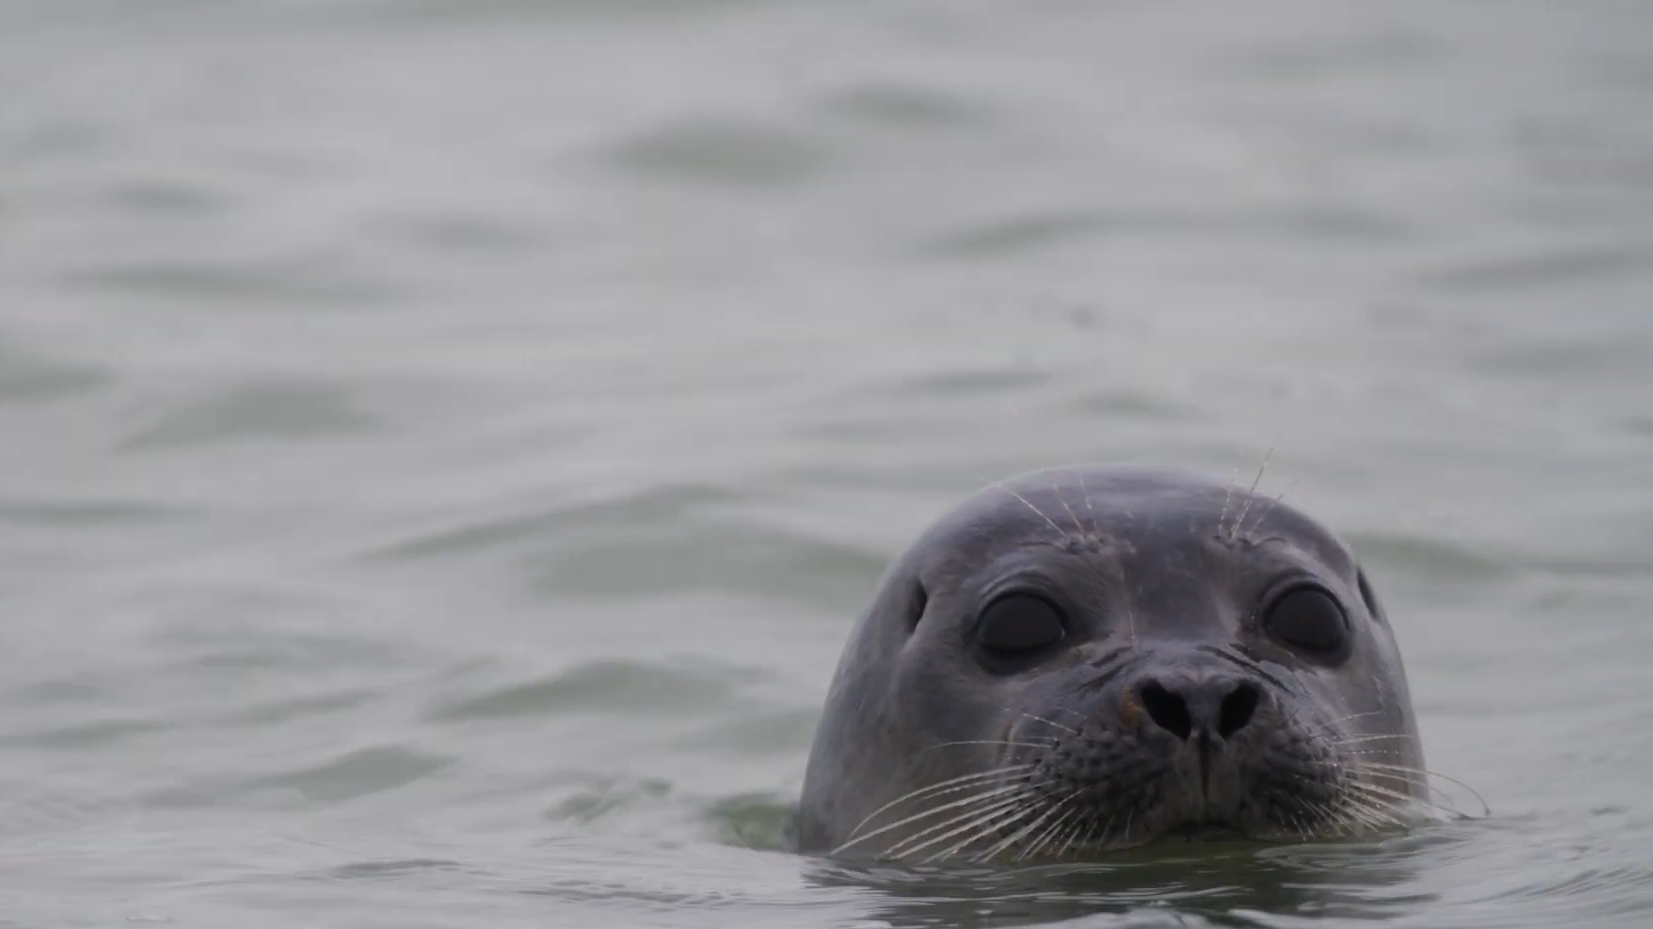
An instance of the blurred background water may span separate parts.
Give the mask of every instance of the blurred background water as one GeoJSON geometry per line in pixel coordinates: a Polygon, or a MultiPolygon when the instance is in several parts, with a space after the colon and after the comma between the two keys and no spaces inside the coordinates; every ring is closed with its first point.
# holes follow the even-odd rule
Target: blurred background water
{"type": "Polygon", "coordinates": [[[1653,919],[1653,305],[1653,4],[1620,2],[820,2],[674,0],[7,0],[0,11],[0,925],[13,926],[1277,926],[1643,926],[1653,919]],[[1013,871],[849,869],[788,853],[778,840],[833,663],[884,564],[933,518],[979,484],[1076,460],[1152,461],[1249,476],[1273,447],[1263,489],[1282,492],[1348,537],[1370,566],[1402,640],[1432,767],[1478,787],[1493,815],[1380,842],[1165,851],[1112,864],[1013,871]]]}

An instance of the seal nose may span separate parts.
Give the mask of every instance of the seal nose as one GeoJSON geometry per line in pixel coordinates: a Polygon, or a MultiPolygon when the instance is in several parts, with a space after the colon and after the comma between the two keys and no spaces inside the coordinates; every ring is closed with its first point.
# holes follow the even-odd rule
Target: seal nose
{"type": "Polygon", "coordinates": [[[1138,686],[1136,693],[1154,724],[1185,741],[1196,733],[1211,734],[1226,740],[1251,722],[1261,698],[1261,689],[1250,681],[1221,677],[1198,680],[1173,680],[1149,679],[1138,686]]]}

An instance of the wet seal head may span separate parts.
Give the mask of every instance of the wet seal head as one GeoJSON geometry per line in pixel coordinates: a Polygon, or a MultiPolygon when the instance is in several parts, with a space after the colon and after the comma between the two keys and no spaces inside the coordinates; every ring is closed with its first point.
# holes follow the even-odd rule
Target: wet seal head
{"type": "Polygon", "coordinates": [[[802,850],[903,859],[1062,857],[1176,838],[1307,839],[1402,826],[1428,801],[1422,753],[1399,650],[1379,603],[1348,547],[1306,515],[1278,500],[1184,472],[1134,467],[1087,467],[1038,472],[988,487],[935,524],[891,567],[844,649],[814,741],[793,831],[802,850]]]}

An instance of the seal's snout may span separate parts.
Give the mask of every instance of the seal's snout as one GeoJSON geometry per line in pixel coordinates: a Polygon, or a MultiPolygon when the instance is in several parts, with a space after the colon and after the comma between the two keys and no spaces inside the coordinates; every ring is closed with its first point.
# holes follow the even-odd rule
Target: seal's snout
{"type": "Polygon", "coordinates": [[[1149,677],[1135,686],[1135,696],[1156,726],[1184,742],[1196,738],[1205,741],[1214,738],[1226,741],[1252,722],[1262,697],[1262,690],[1257,684],[1245,679],[1225,675],[1213,677],[1169,676],[1149,677]]]}

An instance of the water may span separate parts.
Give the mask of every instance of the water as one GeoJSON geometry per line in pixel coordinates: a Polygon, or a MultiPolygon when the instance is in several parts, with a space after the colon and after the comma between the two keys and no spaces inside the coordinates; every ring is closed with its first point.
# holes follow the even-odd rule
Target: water
{"type": "Polygon", "coordinates": [[[11,0],[0,8],[0,823],[0,924],[11,926],[1356,926],[1643,926],[1653,917],[1653,624],[1653,7],[1637,2],[745,3],[560,0],[11,0]],[[938,514],[982,483],[1029,468],[1092,459],[1162,462],[1249,477],[1272,446],[1264,490],[1282,492],[1352,540],[1372,571],[1404,647],[1431,766],[1477,787],[1493,815],[1377,842],[1168,849],[1097,865],[1012,870],[853,868],[793,855],[777,843],[836,654],[885,563],[938,514]]]}

